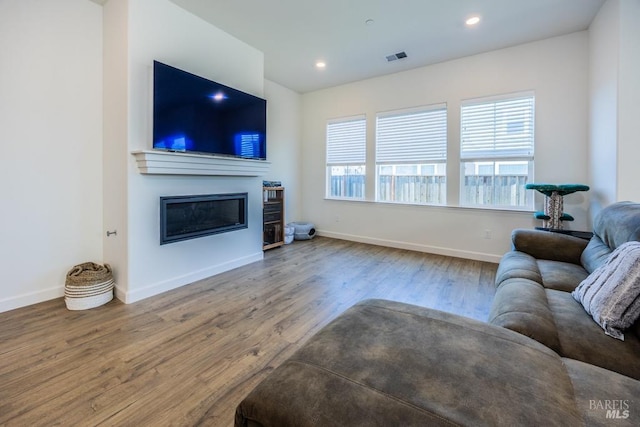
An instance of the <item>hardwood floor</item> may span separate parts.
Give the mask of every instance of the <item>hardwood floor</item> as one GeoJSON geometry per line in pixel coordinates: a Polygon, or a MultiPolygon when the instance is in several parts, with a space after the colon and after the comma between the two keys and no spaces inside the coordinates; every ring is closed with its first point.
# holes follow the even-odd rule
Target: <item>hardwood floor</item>
{"type": "Polygon", "coordinates": [[[367,298],[385,298],[439,309],[482,320],[486,319],[494,291],[495,264],[439,256],[318,237],[266,252],[264,260],[134,304],[126,305],[116,301],[95,309],[74,312],[66,310],[63,299],[59,299],[0,314],[0,425],[15,426],[57,425],[64,426],[127,425],[133,426],[192,425],[231,426],[236,405],[260,381],[320,328],[354,303],[367,298]]]}

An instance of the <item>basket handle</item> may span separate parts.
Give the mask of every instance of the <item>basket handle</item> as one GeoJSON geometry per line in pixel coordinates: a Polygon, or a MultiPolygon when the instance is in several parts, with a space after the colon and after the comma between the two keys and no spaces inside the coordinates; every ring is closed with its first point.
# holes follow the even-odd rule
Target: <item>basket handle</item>
{"type": "MultiPolygon", "coordinates": [[[[100,271],[103,267],[93,262],[87,262],[75,266],[68,272],[67,276],[76,276],[80,275],[84,271],[100,271]]],[[[112,273],[112,270],[109,264],[104,264],[104,268],[106,269],[108,273],[112,273]]]]}

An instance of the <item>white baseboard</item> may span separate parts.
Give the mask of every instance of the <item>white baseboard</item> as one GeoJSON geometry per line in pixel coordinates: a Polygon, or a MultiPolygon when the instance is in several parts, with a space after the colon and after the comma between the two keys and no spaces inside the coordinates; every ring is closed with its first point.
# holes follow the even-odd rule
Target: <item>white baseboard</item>
{"type": "MultiPolygon", "coordinates": [[[[114,291],[115,297],[125,303],[129,304],[197,281],[203,279],[246,265],[253,262],[260,261],[265,257],[263,251],[221,264],[209,267],[184,275],[176,277],[160,282],[129,292],[124,291],[116,285],[114,291]]],[[[39,303],[58,298],[64,297],[64,283],[59,286],[7,298],[0,300],[0,313],[39,303]]]]}
{"type": "Polygon", "coordinates": [[[209,267],[184,275],[176,277],[149,285],[142,288],[127,292],[123,291],[116,286],[115,294],[117,298],[127,304],[133,303],[192,283],[257,261],[261,261],[264,257],[264,253],[262,251],[247,256],[209,267]]]}
{"type": "Polygon", "coordinates": [[[501,256],[491,254],[440,247],[393,240],[373,238],[349,234],[332,232],[317,230],[318,235],[337,239],[369,244],[409,250],[434,254],[495,263],[499,263],[501,256]]]}
{"type": "Polygon", "coordinates": [[[3,312],[39,303],[64,296],[64,284],[59,286],[20,295],[0,300],[0,312],[3,312]]]}
{"type": "MultiPolygon", "coordinates": [[[[261,261],[264,257],[264,253],[260,252],[203,269],[146,286],[146,287],[129,292],[122,291],[116,284],[115,293],[116,298],[128,304],[136,302],[192,283],[254,262],[261,261]]],[[[317,230],[318,235],[337,239],[428,253],[495,263],[499,263],[502,256],[482,253],[399,241],[317,230]]],[[[57,298],[64,297],[64,285],[63,285],[0,300],[0,313],[57,298]]]]}

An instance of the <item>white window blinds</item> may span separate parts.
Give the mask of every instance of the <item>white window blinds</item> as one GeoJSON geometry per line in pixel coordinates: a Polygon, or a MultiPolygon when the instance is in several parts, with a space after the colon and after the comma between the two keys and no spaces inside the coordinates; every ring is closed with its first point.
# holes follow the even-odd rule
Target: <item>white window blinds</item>
{"type": "Polygon", "coordinates": [[[403,163],[421,163],[446,161],[447,152],[447,114],[446,105],[439,105],[424,109],[402,112],[379,114],[377,118],[376,147],[376,163],[396,164],[403,163]]]}
{"type": "Polygon", "coordinates": [[[461,111],[461,159],[468,160],[505,158],[532,159],[534,154],[534,114],[535,108],[533,95],[525,95],[506,99],[486,101],[469,101],[462,104],[461,111]]]}
{"type": "Polygon", "coordinates": [[[338,121],[327,123],[327,165],[339,165],[364,164],[366,160],[366,121],[364,116],[338,121]]]}

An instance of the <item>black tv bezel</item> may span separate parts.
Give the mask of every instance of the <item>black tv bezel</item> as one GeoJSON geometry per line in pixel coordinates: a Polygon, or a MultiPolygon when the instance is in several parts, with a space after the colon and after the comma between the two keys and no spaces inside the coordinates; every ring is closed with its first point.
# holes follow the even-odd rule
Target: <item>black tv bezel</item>
{"type": "Polygon", "coordinates": [[[200,155],[210,157],[224,157],[228,158],[239,159],[263,161],[267,161],[267,100],[263,98],[226,85],[216,81],[167,64],[157,60],[153,60],[152,96],[151,135],[151,141],[152,149],[156,151],[169,152],[200,155]],[[215,151],[206,151],[189,149],[181,150],[157,147],[155,146],[156,132],[154,125],[156,113],[156,76],[156,64],[166,67],[195,79],[209,83],[217,87],[223,88],[231,93],[236,93],[244,97],[249,97],[262,102],[264,106],[264,133],[261,152],[264,152],[264,157],[260,156],[244,156],[215,151]]]}

